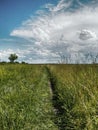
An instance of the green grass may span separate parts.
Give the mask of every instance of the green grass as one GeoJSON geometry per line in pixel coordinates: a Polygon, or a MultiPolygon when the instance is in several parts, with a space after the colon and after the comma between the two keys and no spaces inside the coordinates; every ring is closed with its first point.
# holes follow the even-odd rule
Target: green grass
{"type": "Polygon", "coordinates": [[[98,65],[39,65],[19,64],[5,64],[0,66],[0,130],[97,130],[98,128],[98,65]]]}
{"type": "Polygon", "coordinates": [[[0,130],[53,130],[57,130],[57,128],[53,122],[53,109],[51,99],[50,89],[48,86],[47,88],[48,84],[47,75],[41,71],[44,71],[42,66],[32,65],[0,65],[0,130]]]}
{"type": "Polygon", "coordinates": [[[59,107],[60,105],[60,109],[59,109],[61,112],[57,114],[57,119],[58,125],[61,130],[97,130],[98,128],[98,66],[96,65],[51,65],[47,67],[49,67],[51,71],[52,77],[54,77],[55,81],[55,86],[57,98],[57,103],[59,107]]]}

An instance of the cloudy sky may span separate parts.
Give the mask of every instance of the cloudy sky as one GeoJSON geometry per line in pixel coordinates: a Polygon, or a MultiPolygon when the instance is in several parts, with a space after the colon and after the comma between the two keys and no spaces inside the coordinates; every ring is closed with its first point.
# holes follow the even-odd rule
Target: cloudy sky
{"type": "Polygon", "coordinates": [[[0,61],[8,61],[8,56],[12,53],[16,53],[19,57],[18,61],[24,61],[30,63],[57,63],[60,59],[61,56],[68,57],[70,57],[71,61],[72,62],[76,62],[76,60],[85,60],[85,56],[89,53],[94,55],[98,55],[98,0],[0,0],[0,61]]]}

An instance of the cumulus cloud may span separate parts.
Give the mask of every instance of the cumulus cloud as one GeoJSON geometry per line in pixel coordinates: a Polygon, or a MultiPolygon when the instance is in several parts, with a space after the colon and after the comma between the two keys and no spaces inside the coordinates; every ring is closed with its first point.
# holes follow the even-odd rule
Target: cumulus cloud
{"type": "Polygon", "coordinates": [[[82,40],[94,39],[95,40],[97,38],[96,33],[89,30],[84,29],[82,30],[81,31],[79,35],[79,38],[82,40]]]}
{"type": "Polygon", "coordinates": [[[43,9],[41,15],[36,15],[38,16],[34,18],[32,17],[26,21],[23,22],[22,26],[12,31],[10,35],[20,37],[29,40],[33,43],[32,46],[36,54],[36,58],[39,57],[39,53],[40,54],[40,58],[45,59],[47,59],[43,61],[50,61],[55,61],[59,59],[59,54],[71,56],[78,54],[83,55],[88,52],[88,54],[92,50],[97,53],[98,47],[98,7],[95,7],[95,4],[91,6],[92,5],[86,6],[82,6],[85,5],[78,0],[77,0],[77,4],[81,4],[80,8],[76,9],[73,8],[73,1],[70,0],[69,2],[66,0],[60,0],[56,6],[51,4],[44,5],[46,6],[44,7],[48,9],[48,13],[47,11],[43,9]]]}

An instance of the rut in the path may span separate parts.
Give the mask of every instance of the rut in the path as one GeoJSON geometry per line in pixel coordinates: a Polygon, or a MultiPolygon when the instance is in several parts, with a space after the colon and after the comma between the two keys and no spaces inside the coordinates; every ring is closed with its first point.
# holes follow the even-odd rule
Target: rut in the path
{"type": "Polygon", "coordinates": [[[49,82],[49,86],[51,90],[50,89],[52,96],[52,101],[54,109],[55,115],[56,116],[54,120],[54,123],[58,126],[59,130],[65,130],[65,125],[62,118],[61,118],[64,112],[64,109],[62,108],[63,104],[59,99],[59,95],[56,87],[57,83],[57,80],[55,76],[54,77],[52,73],[51,73],[49,68],[47,67],[45,67],[49,82]],[[60,118],[60,122],[59,120],[60,118]]]}

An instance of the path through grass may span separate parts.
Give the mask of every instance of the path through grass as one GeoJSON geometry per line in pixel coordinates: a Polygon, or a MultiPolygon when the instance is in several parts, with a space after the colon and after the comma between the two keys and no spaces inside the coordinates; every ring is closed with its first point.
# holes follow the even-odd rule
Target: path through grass
{"type": "Polygon", "coordinates": [[[9,64],[0,65],[0,130],[98,130],[98,65],[35,65],[9,64]]]}
{"type": "Polygon", "coordinates": [[[47,75],[44,73],[42,72],[44,71],[42,66],[26,65],[3,65],[5,66],[0,66],[0,130],[57,130],[57,128],[53,121],[53,116],[54,116],[53,112],[53,108],[52,106],[50,90],[48,86],[48,84],[47,75]]]}

